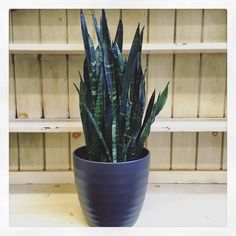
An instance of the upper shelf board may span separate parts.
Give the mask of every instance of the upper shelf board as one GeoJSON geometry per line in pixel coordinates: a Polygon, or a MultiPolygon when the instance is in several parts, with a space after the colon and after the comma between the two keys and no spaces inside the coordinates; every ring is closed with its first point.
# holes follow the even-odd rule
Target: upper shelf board
{"type": "MultiPolygon", "coordinates": [[[[227,131],[227,120],[224,118],[212,118],[214,119],[208,118],[158,118],[153,124],[151,130],[153,132],[222,132],[227,131]]],[[[10,120],[10,132],[53,132],[51,133],[60,132],[82,132],[82,122],[78,119],[67,119],[61,120],[56,119],[48,120],[50,119],[43,120],[45,119],[33,120],[20,119],[10,120]]]]}
{"type": "MultiPolygon", "coordinates": [[[[227,43],[176,43],[178,44],[172,43],[160,43],[158,44],[143,44],[142,50],[144,54],[166,54],[187,53],[227,53],[227,43]]],[[[83,44],[10,44],[9,50],[11,54],[84,54],[84,49],[83,44]]],[[[124,53],[128,55],[131,45],[129,44],[124,44],[123,49],[124,53]]]]}

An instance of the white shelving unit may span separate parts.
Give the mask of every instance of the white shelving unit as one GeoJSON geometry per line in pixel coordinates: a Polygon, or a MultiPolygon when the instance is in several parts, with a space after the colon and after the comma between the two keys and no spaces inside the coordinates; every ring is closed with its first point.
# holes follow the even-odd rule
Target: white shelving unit
{"type": "MultiPolygon", "coordinates": [[[[154,132],[215,132],[219,131],[220,132],[227,131],[227,120],[223,118],[204,119],[200,118],[160,118],[152,127],[151,131],[154,132]]],[[[40,120],[24,120],[16,119],[10,121],[10,132],[75,132],[82,131],[82,125],[80,120],[71,119],[55,120],[42,119],[40,120]]],[[[187,54],[202,53],[227,53],[227,43],[166,43],[152,44],[148,44],[143,44],[143,53],[150,54],[174,54],[183,53],[187,54]]],[[[82,44],[10,44],[9,50],[11,54],[84,54],[84,48],[82,44]]],[[[124,44],[124,52],[128,53],[130,49],[130,44],[124,44]]]]}

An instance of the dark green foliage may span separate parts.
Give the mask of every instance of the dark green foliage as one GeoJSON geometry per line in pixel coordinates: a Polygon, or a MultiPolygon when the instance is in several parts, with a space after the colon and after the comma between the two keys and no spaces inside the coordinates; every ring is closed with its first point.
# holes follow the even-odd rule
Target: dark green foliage
{"type": "Polygon", "coordinates": [[[75,85],[80,97],[80,111],[88,154],[90,160],[106,162],[120,162],[132,160],[139,158],[145,142],[150,132],[151,125],[163,107],[166,101],[168,93],[168,83],[162,92],[155,99],[155,90],[150,98],[146,113],[143,120],[146,102],[145,85],[145,74],[142,69],[141,55],[144,27],[140,32],[140,26],[138,25],[127,60],[122,54],[123,38],[123,25],[121,20],[119,21],[114,42],[111,41],[104,9],[102,10],[100,26],[93,15],[94,24],[98,40],[98,46],[95,48],[92,40],[88,32],[83,12],[80,13],[82,31],[85,51],[84,70],[83,79],[80,74],[80,89],[75,85]]]}

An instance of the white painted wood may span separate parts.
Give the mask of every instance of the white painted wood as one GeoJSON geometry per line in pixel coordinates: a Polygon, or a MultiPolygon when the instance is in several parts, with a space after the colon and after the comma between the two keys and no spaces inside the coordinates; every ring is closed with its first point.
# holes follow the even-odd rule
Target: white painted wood
{"type": "Polygon", "coordinates": [[[147,10],[133,9],[128,9],[126,10],[122,10],[122,19],[124,27],[124,43],[131,43],[135,34],[136,29],[138,25],[139,22],[140,24],[140,30],[144,25],[145,27],[144,31],[143,42],[146,43],[147,41],[147,25],[148,27],[147,20],[147,10]]]}
{"type": "Polygon", "coordinates": [[[66,10],[40,10],[41,26],[41,35],[42,43],[56,44],[59,43],[67,43],[67,38],[66,19],[66,10]]]}
{"type": "MultiPolygon", "coordinates": [[[[69,9],[67,10],[68,28],[67,26],[68,34],[68,43],[75,44],[82,43],[82,37],[80,23],[80,10],[76,9],[69,9]]],[[[91,31],[89,29],[87,30],[91,31]]],[[[89,25],[87,26],[89,27],[89,25]]]]}
{"type": "Polygon", "coordinates": [[[10,133],[9,136],[9,167],[10,171],[17,171],[19,168],[19,162],[18,147],[18,143],[17,138],[18,140],[17,133],[10,133]]]}
{"type": "MultiPolygon", "coordinates": [[[[156,90],[156,96],[160,90],[163,90],[167,83],[170,82],[169,88],[169,92],[167,101],[164,108],[159,115],[159,117],[171,117],[172,109],[173,66],[173,55],[150,55],[149,61],[148,76],[147,84],[148,90],[148,97],[149,99],[154,89],[156,90]]],[[[148,43],[154,44],[159,45],[157,44],[163,45],[168,43],[170,44],[174,42],[174,28],[175,10],[149,10],[148,43]]],[[[151,169],[170,169],[171,147],[171,133],[151,133],[147,141],[147,146],[151,153],[151,161],[150,165],[151,169]]]]}
{"type": "Polygon", "coordinates": [[[225,131],[223,134],[223,155],[222,159],[223,159],[222,165],[222,169],[225,170],[227,169],[227,134],[225,131]]]}
{"type": "Polygon", "coordinates": [[[15,75],[14,68],[13,57],[11,54],[9,57],[9,118],[11,119],[15,119],[16,117],[16,106],[15,101],[16,103],[15,86],[15,75]]]}
{"type": "Polygon", "coordinates": [[[174,170],[194,170],[195,168],[196,148],[196,134],[194,133],[185,133],[179,132],[181,133],[173,133],[172,142],[172,164],[171,168],[174,170]]]}
{"type": "Polygon", "coordinates": [[[176,42],[181,43],[199,42],[201,41],[202,15],[202,10],[185,10],[179,9],[177,10],[176,23],[177,27],[176,28],[176,42]]]}
{"type": "Polygon", "coordinates": [[[223,117],[224,113],[224,104],[226,73],[226,56],[218,54],[213,55],[207,54],[202,55],[202,66],[201,77],[200,100],[200,108],[199,117],[223,117]]]}
{"type": "MultiPolygon", "coordinates": [[[[199,78],[200,58],[200,54],[194,55],[177,55],[175,56],[173,90],[173,117],[197,117],[198,108],[199,78]]],[[[196,133],[172,133],[172,158],[171,169],[188,169],[192,170],[195,168],[196,150],[196,133]]],[[[176,43],[187,42],[185,43],[196,42],[200,43],[201,39],[201,30],[202,10],[177,10],[176,23],[176,43]]]]}
{"type": "Polygon", "coordinates": [[[42,133],[43,132],[47,133],[50,132],[54,133],[71,132],[78,132],[82,131],[82,124],[80,120],[78,119],[42,119],[37,121],[35,120],[25,121],[27,120],[19,120],[15,119],[14,121],[10,121],[10,132],[38,132],[42,133]],[[18,130],[19,131],[14,131],[14,130],[18,130]]]}
{"type": "MultiPolygon", "coordinates": [[[[43,87],[43,94],[44,114],[45,118],[68,118],[68,87],[67,68],[67,64],[66,57],[61,55],[62,56],[42,56],[42,65],[43,87]]],[[[66,10],[40,10],[41,22],[41,27],[42,43],[56,44],[59,43],[68,43],[67,40],[66,15],[66,10]]]]}
{"type": "Polygon", "coordinates": [[[15,43],[20,43],[24,44],[31,43],[38,43],[40,42],[40,38],[39,17],[39,10],[36,10],[30,9],[28,10],[13,10],[12,13],[13,33],[14,44],[15,43]]]}
{"type": "MultiPolygon", "coordinates": [[[[227,183],[227,172],[225,171],[168,171],[162,170],[164,171],[150,171],[149,178],[148,182],[157,184],[166,183],[170,184],[173,183],[179,184],[184,183],[190,183],[197,184],[206,183],[210,184],[215,183],[227,183]]],[[[73,171],[37,171],[39,172],[31,171],[24,171],[18,172],[13,170],[10,174],[10,184],[61,184],[74,183],[74,175],[73,171]]]]}
{"type": "MultiPolygon", "coordinates": [[[[82,40],[82,35],[80,19],[80,10],[76,9],[69,9],[67,10],[68,24],[68,43],[76,44],[78,43],[82,43],[83,39],[82,40]]],[[[83,9],[83,11],[86,21],[88,31],[90,35],[93,40],[96,38],[92,16],[94,14],[94,10],[88,9],[83,9]]]]}
{"type": "Polygon", "coordinates": [[[43,87],[43,94],[44,114],[45,118],[68,118],[68,90],[67,66],[66,56],[61,56],[57,55],[57,56],[48,55],[46,56],[42,56],[42,65],[43,87]]]}
{"type": "Polygon", "coordinates": [[[221,165],[221,147],[222,133],[214,132],[212,133],[199,133],[198,150],[197,165],[197,169],[200,170],[219,170],[221,165]]]}
{"type": "Polygon", "coordinates": [[[40,118],[42,117],[41,86],[39,62],[36,55],[15,55],[14,59],[15,67],[16,92],[17,106],[17,117],[23,119],[30,118],[28,119],[40,118]]]}
{"type": "Polygon", "coordinates": [[[164,108],[163,109],[160,113],[158,117],[171,117],[172,103],[172,94],[173,66],[173,55],[151,55],[149,59],[148,78],[147,84],[148,86],[148,98],[150,98],[153,91],[156,90],[156,96],[158,96],[158,93],[163,90],[168,82],[170,82],[169,89],[168,98],[164,108]]]}
{"type": "Polygon", "coordinates": [[[172,170],[170,171],[150,171],[148,184],[149,183],[153,183],[153,184],[158,183],[162,184],[165,183],[172,184],[172,183],[179,184],[183,184],[181,183],[188,184],[215,184],[215,183],[219,184],[223,184],[227,183],[227,172],[225,171],[193,171],[189,170],[185,171],[177,170],[172,170]]]}
{"type": "Polygon", "coordinates": [[[85,145],[85,141],[84,136],[82,132],[74,132],[69,134],[70,136],[70,150],[71,164],[71,168],[73,171],[73,152],[78,148],[85,145]]]}
{"type": "Polygon", "coordinates": [[[83,67],[84,57],[82,56],[69,56],[68,63],[68,69],[69,89],[69,112],[70,118],[80,118],[79,98],[78,92],[77,92],[73,83],[74,83],[79,87],[80,82],[79,73],[80,72],[83,77],[83,67]]]}
{"type": "Polygon", "coordinates": [[[193,117],[191,118],[197,117],[198,108],[199,84],[199,76],[200,58],[200,54],[192,55],[188,55],[176,55],[175,60],[175,68],[174,89],[173,112],[173,117],[180,117],[184,118],[193,117]]]}
{"type": "MultiPolygon", "coordinates": [[[[147,192],[142,210],[137,222],[134,227],[145,227],[166,226],[170,227],[177,226],[191,227],[194,226],[226,226],[227,204],[226,205],[227,193],[227,186],[218,184],[208,185],[184,184],[180,185],[168,184],[150,184],[147,188],[147,192]]],[[[23,226],[27,227],[38,226],[52,226],[56,227],[69,226],[85,227],[87,226],[80,206],[74,185],[10,185],[10,226],[23,226]]]]}
{"type": "MultiPolygon", "coordinates": [[[[105,11],[108,25],[110,33],[111,40],[114,41],[117,28],[121,13],[121,10],[119,9],[106,9],[105,11]]],[[[98,22],[100,22],[101,10],[96,10],[98,9],[94,10],[93,10],[98,22]]],[[[96,35],[95,38],[97,38],[96,35]]]]}
{"type": "MultiPolygon", "coordinates": [[[[202,119],[198,118],[194,119],[174,118],[158,118],[152,125],[151,132],[192,132],[197,131],[195,132],[218,131],[227,131],[227,122],[225,118],[219,119],[202,119]]],[[[10,132],[78,132],[82,131],[82,122],[78,119],[52,119],[30,120],[19,120],[15,119],[10,121],[10,132]]]]}
{"type": "Polygon", "coordinates": [[[205,9],[204,11],[204,15],[203,36],[203,42],[226,42],[227,40],[227,14],[226,10],[219,9],[205,9]]]}
{"type": "Polygon", "coordinates": [[[175,14],[175,10],[167,9],[169,10],[163,10],[151,9],[149,13],[149,43],[173,43],[174,41],[174,24],[175,14]]]}
{"type": "MultiPolygon", "coordinates": [[[[198,53],[226,53],[227,49],[227,43],[148,43],[150,44],[144,43],[141,51],[145,54],[162,54],[185,53],[191,53],[189,54],[198,53]]],[[[48,43],[40,44],[19,44],[13,43],[15,44],[10,44],[9,49],[11,54],[84,54],[84,46],[81,44],[72,44],[74,43],[66,44],[46,44],[48,43]]],[[[123,51],[126,55],[129,51],[131,46],[129,40],[129,44],[123,44],[123,51]]]]}
{"type": "MultiPolygon", "coordinates": [[[[202,58],[201,79],[200,95],[199,108],[199,117],[224,117],[225,104],[224,97],[225,99],[226,83],[226,55],[215,54],[203,54],[202,58]]],[[[197,168],[200,169],[217,169],[217,170],[221,168],[222,149],[222,135],[220,132],[216,137],[210,133],[205,134],[199,134],[198,147],[198,159],[197,168]]],[[[204,10],[203,29],[202,42],[208,42],[212,43],[217,42],[226,42],[226,12],[221,10],[204,10]]]]}
{"type": "Polygon", "coordinates": [[[68,133],[59,133],[55,134],[49,133],[51,134],[46,133],[48,134],[45,134],[45,145],[46,165],[46,170],[68,170],[70,169],[69,144],[69,138],[68,133]]]}
{"type": "Polygon", "coordinates": [[[150,166],[151,170],[169,170],[170,168],[170,159],[171,153],[170,146],[171,142],[170,133],[151,133],[147,140],[147,147],[150,152],[150,166]]]}
{"type": "Polygon", "coordinates": [[[20,170],[32,170],[30,171],[37,170],[43,170],[44,168],[44,151],[42,134],[38,133],[19,133],[19,150],[20,166],[20,170]]]}

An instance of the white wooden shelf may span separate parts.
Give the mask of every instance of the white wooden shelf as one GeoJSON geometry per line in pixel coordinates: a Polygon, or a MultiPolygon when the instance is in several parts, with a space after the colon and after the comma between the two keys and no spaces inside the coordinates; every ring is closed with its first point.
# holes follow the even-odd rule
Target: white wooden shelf
{"type": "MultiPolygon", "coordinates": [[[[179,226],[185,227],[214,226],[226,226],[227,222],[227,186],[223,184],[213,184],[209,185],[203,184],[149,184],[147,188],[147,192],[142,210],[137,222],[134,226],[139,227],[147,227],[164,226],[168,227],[179,226]]],[[[51,226],[58,227],[69,226],[86,227],[87,225],[83,216],[81,207],[79,203],[74,184],[58,185],[51,185],[41,184],[39,185],[10,185],[10,193],[9,197],[10,207],[10,225],[16,227],[47,227],[51,226]]]]}
{"type": "MultiPolygon", "coordinates": [[[[158,54],[193,53],[226,53],[227,49],[227,43],[176,43],[178,44],[170,43],[166,44],[165,42],[161,44],[143,44],[143,53],[154,54],[158,54]]],[[[10,44],[10,53],[13,54],[84,54],[84,49],[83,44],[10,44]]],[[[131,44],[124,44],[124,53],[128,53],[130,49],[131,44]]]]}
{"type": "MultiPolygon", "coordinates": [[[[180,118],[158,118],[152,126],[151,132],[211,132],[218,131],[220,132],[227,131],[227,120],[224,118],[180,118]]],[[[21,119],[10,120],[10,132],[82,132],[82,122],[78,119],[60,119],[62,120],[54,119],[41,119],[37,120],[21,119]]]]}
{"type": "MultiPolygon", "coordinates": [[[[186,171],[180,170],[150,170],[149,175],[148,183],[156,183],[173,184],[173,183],[177,184],[181,184],[185,183],[186,184],[190,183],[199,184],[211,184],[216,183],[220,184],[227,183],[227,171],[223,170],[214,171],[210,170],[209,171],[205,170],[184,170],[186,171]]],[[[73,171],[11,171],[9,175],[10,184],[65,184],[74,183],[74,175],[73,171]]]]}

